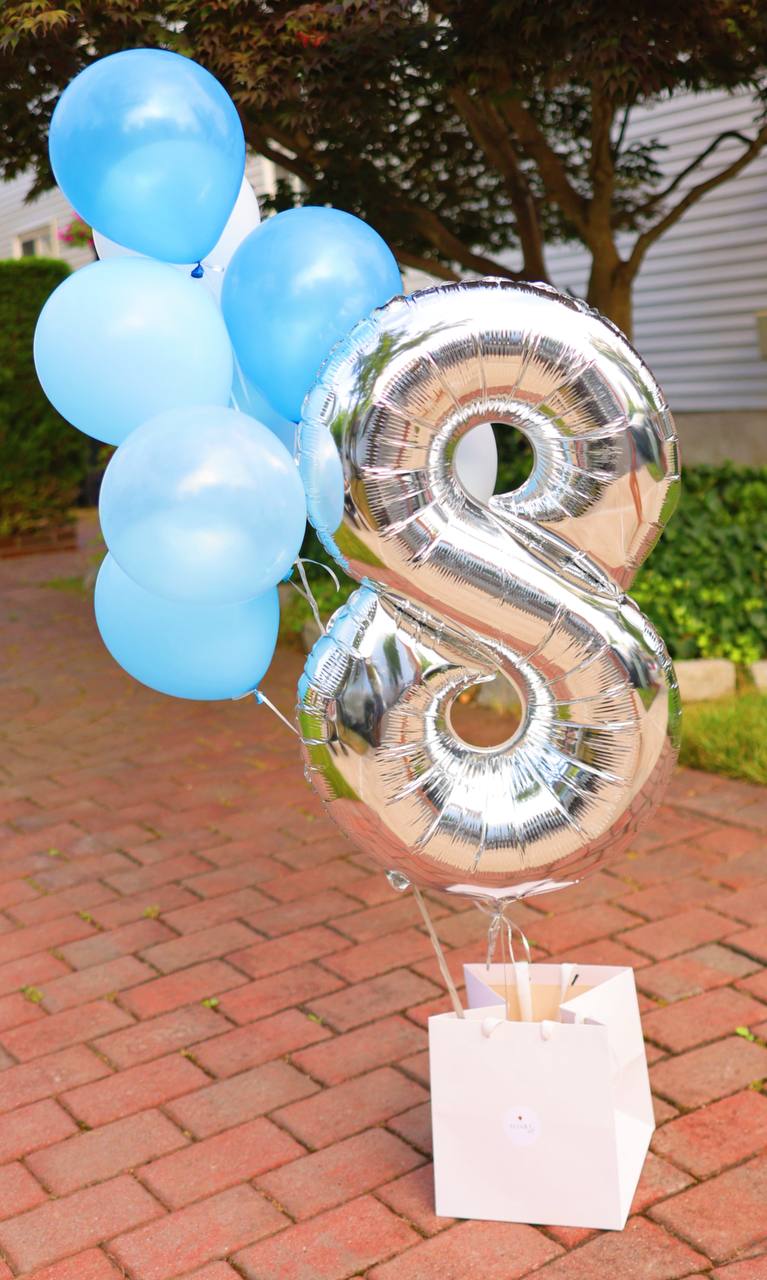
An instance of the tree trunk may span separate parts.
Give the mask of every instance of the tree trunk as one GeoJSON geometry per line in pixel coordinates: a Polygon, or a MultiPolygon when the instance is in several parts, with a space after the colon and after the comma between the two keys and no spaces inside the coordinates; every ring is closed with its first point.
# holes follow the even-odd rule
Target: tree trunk
{"type": "Polygon", "coordinates": [[[587,302],[615,323],[630,340],[633,331],[632,297],[633,275],[626,270],[626,264],[613,252],[594,254],[588,287],[587,302]]]}

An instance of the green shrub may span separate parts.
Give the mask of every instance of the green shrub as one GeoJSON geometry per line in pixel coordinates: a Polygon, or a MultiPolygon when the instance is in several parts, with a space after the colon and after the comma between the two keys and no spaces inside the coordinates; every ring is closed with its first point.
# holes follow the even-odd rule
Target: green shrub
{"type": "Polygon", "coordinates": [[[745,665],[767,655],[767,467],[755,468],[728,465],[690,467],[684,471],[681,501],[661,540],[632,586],[631,594],[661,632],[674,658],[723,657],[745,665]]]}
{"type": "Polygon", "coordinates": [[[498,424],[494,429],[498,454],[498,469],[496,485],[496,492],[508,493],[521,486],[531,473],[534,460],[532,449],[524,436],[520,432],[498,424]]]}
{"type": "Polygon", "coordinates": [[[65,263],[52,259],[27,259],[0,261],[0,537],[66,521],[86,472],[90,441],[69,424],[50,406],[36,378],[32,352],[35,323],[46,299],[70,271],[65,263]]]}

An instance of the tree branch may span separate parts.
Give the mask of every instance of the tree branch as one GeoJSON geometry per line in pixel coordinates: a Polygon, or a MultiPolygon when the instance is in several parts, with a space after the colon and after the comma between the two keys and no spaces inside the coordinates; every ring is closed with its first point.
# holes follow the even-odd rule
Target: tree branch
{"type": "MultiPolygon", "coordinates": [[[[449,230],[436,213],[423,206],[395,196],[389,199],[389,208],[396,213],[404,213],[418,232],[449,263],[459,263],[468,270],[483,275],[496,275],[515,280],[529,279],[526,271],[515,272],[495,260],[474,252],[449,230]]],[[[322,156],[308,145],[302,144],[280,131],[279,136],[269,123],[262,129],[247,121],[246,136],[249,144],[262,155],[299,177],[310,186],[322,164],[322,156]],[[277,150],[273,143],[286,150],[277,150]]],[[[429,269],[436,275],[441,274],[436,268],[441,264],[435,263],[429,269]]],[[[456,275],[452,273],[444,278],[455,279],[456,275]]],[[[448,268],[442,263],[443,271],[448,268]]]]}
{"type": "Polygon", "coordinates": [[[524,280],[528,278],[526,271],[516,272],[501,263],[473,251],[448,229],[436,213],[420,205],[406,201],[392,202],[392,208],[406,212],[416,230],[448,261],[459,263],[468,270],[484,275],[495,275],[514,280],[524,280]]]}
{"type": "Polygon", "coordinates": [[[272,145],[269,136],[272,132],[271,127],[267,133],[247,122],[245,130],[247,140],[250,146],[255,152],[298,177],[308,185],[315,179],[319,165],[311,151],[304,158],[300,155],[295,144],[283,150],[283,142],[275,138],[279,149],[272,145]]]}
{"type": "Polygon", "coordinates": [[[767,144],[767,125],[764,125],[737,158],[727,166],[706,180],[696,185],[662,218],[638,237],[626,265],[631,278],[635,275],[648,249],[658,239],[683,216],[686,211],[709,191],[726,182],[746,167],[767,144]]]}
{"type": "Polygon", "coordinates": [[[543,240],[537,207],[526,176],[521,167],[506,124],[497,109],[490,103],[470,96],[462,87],[451,90],[451,99],[477,144],[491,166],[501,174],[512,204],[516,222],[516,228],[522,250],[525,269],[528,278],[547,280],[543,240]]]}
{"type": "Polygon", "coordinates": [[[571,184],[562,159],[550,145],[531,113],[516,98],[506,97],[500,104],[500,109],[527,156],[536,164],[545,189],[550,198],[555,201],[582,238],[588,242],[588,202],[571,184]]]}
{"type": "Polygon", "coordinates": [[[612,150],[613,163],[615,163],[619,158],[628,124],[629,117],[634,104],[634,97],[625,106],[618,136],[612,150]]]}
{"type": "Polygon", "coordinates": [[[688,165],[679,173],[666,188],[653,196],[638,208],[637,212],[646,213],[664,201],[683,181],[690,174],[714,152],[721,142],[727,139],[736,139],[747,145],[752,141],[746,136],[737,131],[725,131],[716,138],[688,165]]]}
{"type": "Polygon", "coordinates": [[[592,83],[590,95],[591,113],[589,168],[592,196],[589,207],[588,224],[593,233],[601,238],[608,236],[611,242],[610,223],[615,181],[615,174],[611,141],[614,108],[600,82],[592,83]]]}
{"type": "Polygon", "coordinates": [[[392,245],[392,251],[399,262],[405,266],[419,270],[443,280],[451,282],[457,282],[461,277],[456,272],[438,260],[417,255],[398,245],[392,245]]]}

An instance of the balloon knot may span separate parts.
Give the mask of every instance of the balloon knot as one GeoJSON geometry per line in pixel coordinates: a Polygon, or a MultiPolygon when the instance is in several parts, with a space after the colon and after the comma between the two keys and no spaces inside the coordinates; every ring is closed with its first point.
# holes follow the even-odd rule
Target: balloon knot
{"type": "Polygon", "coordinates": [[[201,262],[198,262],[191,272],[191,277],[195,279],[199,279],[203,277],[204,273],[203,268],[201,262]]]}

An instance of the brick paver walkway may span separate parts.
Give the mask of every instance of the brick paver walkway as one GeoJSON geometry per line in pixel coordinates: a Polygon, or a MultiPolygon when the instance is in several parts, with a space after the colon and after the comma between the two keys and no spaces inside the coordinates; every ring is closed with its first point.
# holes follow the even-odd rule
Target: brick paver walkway
{"type": "MultiPolygon", "coordinates": [[[[346,1280],[512,1280],[532,1273],[544,1280],[663,1280],[706,1274],[724,1280],[767,1278],[767,1100],[759,1086],[767,1071],[767,873],[764,856],[767,796],[756,787],[688,773],[677,774],[667,806],[621,861],[570,892],[520,908],[519,917],[542,955],[635,965],[660,1122],[628,1227],[622,1234],[436,1219],[431,1198],[426,1019],[447,1005],[412,898],[394,896],[385,879],[336,833],[302,778],[294,741],[278,722],[250,702],[205,707],[156,697],[121,675],[97,642],[89,597],[41,584],[79,571],[73,553],[0,564],[2,599],[0,730],[0,1278],[33,1275],[41,1280],[172,1280],[346,1280]]],[[[481,958],[484,923],[478,912],[434,899],[439,930],[456,963],[481,958]]],[[[286,652],[268,679],[269,692],[287,709],[301,657],[286,652]]]]}

